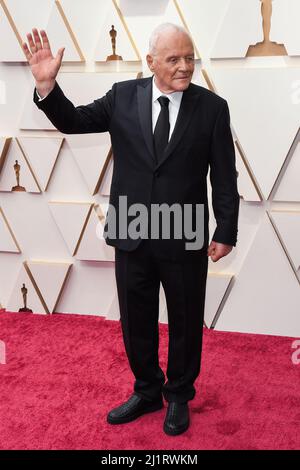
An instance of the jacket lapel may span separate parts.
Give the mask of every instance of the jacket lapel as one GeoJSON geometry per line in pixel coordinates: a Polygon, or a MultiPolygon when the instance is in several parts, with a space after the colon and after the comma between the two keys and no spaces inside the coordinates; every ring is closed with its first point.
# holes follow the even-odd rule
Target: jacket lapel
{"type": "Polygon", "coordinates": [[[162,165],[175,149],[177,145],[183,137],[185,131],[192,117],[193,112],[195,108],[199,97],[199,93],[193,86],[191,83],[187,90],[183,92],[182,100],[173,132],[170,140],[165,150],[163,157],[160,161],[156,166],[156,169],[162,165]]]}
{"type": "Polygon", "coordinates": [[[152,78],[150,78],[142,84],[138,84],[137,89],[137,97],[139,117],[144,138],[148,149],[155,163],[155,155],[153,139],[152,120],[152,78]]]}
{"type": "MultiPolygon", "coordinates": [[[[156,169],[162,165],[174,150],[182,138],[191,118],[199,97],[199,92],[194,88],[193,84],[190,84],[187,90],[183,92],[181,104],[174,129],[170,140],[165,150],[163,158],[156,165],[156,169]]],[[[148,149],[155,163],[156,161],[153,138],[152,119],[152,77],[145,80],[145,82],[137,85],[137,100],[139,117],[144,138],[148,149]]]]}

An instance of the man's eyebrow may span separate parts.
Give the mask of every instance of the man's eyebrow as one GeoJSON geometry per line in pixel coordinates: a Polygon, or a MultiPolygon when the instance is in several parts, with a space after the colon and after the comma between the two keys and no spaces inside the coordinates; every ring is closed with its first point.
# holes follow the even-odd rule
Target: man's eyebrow
{"type": "MultiPolygon", "coordinates": [[[[170,60],[174,58],[175,59],[177,59],[181,56],[172,55],[171,56],[167,56],[167,60],[170,60]]],[[[182,57],[194,57],[194,53],[190,53],[192,54],[187,54],[184,56],[182,57]]]]}

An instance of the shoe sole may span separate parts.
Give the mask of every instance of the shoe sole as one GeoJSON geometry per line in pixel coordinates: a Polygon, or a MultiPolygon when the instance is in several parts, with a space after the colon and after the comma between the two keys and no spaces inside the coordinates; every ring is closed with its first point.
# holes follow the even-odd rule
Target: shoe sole
{"type": "Polygon", "coordinates": [[[153,405],[145,410],[137,412],[133,414],[129,417],[118,418],[114,419],[107,416],[107,422],[110,424],[122,424],[133,421],[139,417],[143,415],[148,413],[157,411],[163,408],[164,406],[162,402],[161,404],[157,405],[158,404],[153,405]]]}
{"type": "Polygon", "coordinates": [[[184,427],[176,430],[170,428],[164,424],[164,425],[163,429],[166,434],[172,436],[178,435],[184,433],[189,427],[189,423],[187,423],[184,427]]]}

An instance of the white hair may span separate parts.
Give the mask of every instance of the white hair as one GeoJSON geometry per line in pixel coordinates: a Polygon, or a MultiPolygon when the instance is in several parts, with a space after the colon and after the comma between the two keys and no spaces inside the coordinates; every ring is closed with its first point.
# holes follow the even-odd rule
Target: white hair
{"type": "Polygon", "coordinates": [[[170,23],[165,23],[158,25],[152,32],[149,41],[149,54],[153,55],[155,53],[157,42],[160,36],[164,33],[168,31],[176,32],[180,32],[188,36],[192,43],[192,40],[189,34],[184,27],[181,26],[176,24],[170,23]]]}

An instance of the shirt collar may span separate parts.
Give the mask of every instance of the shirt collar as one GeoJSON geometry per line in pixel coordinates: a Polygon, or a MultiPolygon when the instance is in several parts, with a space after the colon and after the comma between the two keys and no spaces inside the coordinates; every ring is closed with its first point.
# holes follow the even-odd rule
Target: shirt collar
{"type": "Polygon", "coordinates": [[[183,93],[182,91],[174,92],[166,94],[167,93],[162,93],[158,88],[155,83],[154,77],[153,75],[152,84],[153,85],[152,92],[152,103],[153,103],[161,96],[167,96],[172,104],[173,104],[179,107],[180,105],[183,93]]]}

